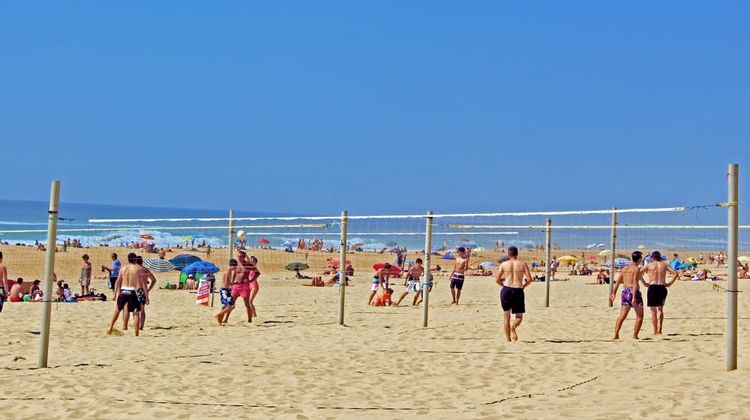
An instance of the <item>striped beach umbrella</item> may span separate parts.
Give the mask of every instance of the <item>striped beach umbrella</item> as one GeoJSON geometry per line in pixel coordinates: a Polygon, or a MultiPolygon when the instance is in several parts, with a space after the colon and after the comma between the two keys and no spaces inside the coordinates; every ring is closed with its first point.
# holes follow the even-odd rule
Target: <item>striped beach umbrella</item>
{"type": "Polygon", "coordinates": [[[151,258],[143,261],[143,266],[151,271],[156,272],[167,272],[172,271],[176,269],[175,265],[170,262],[170,261],[158,258],[151,258]]]}

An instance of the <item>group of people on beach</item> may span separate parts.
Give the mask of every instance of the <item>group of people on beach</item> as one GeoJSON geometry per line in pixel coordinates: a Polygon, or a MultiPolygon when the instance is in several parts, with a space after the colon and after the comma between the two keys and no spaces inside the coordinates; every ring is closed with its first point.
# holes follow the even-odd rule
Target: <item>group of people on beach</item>
{"type": "Polygon", "coordinates": [[[252,318],[257,316],[254,301],[259,291],[259,284],[258,280],[261,274],[257,267],[258,261],[255,256],[247,257],[245,250],[239,250],[237,259],[230,259],[229,264],[229,268],[223,274],[221,287],[219,288],[219,292],[222,309],[214,316],[220,326],[226,325],[230,315],[235,307],[235,303],[238,298],[242,298],[247,312],[247,322],[252,322],[252,318]]]}
{"type": "MultiPolygon", "coordinates": [[[[117,262],[117,275],[112,286],[115,308],[107,334],[112,334],[115,325],[121,312],[123,313],[123,329],[128,330],[129,315],[133,314],[135,336],[139,336],[139,332],[144,328],[146,319],[146,305],[150,304],[150,292],[156,284],[156,279],[152,272],[143,266],[143,258],[131,252],[127,256],[127,265],[121,266],[116,254],[112,254],[113,262],[117,262]]],[[[111,283],[114,271],[109,269],[111,283]]]]}

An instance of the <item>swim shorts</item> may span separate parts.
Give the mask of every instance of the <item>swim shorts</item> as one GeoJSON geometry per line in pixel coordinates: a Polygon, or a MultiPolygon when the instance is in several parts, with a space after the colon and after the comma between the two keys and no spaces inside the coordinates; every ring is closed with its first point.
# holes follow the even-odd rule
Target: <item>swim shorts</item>
{"type": "Polygon", "coordinates": [[[463,273],[454,272],[451,278],[450,283],[450,288],[453,289],[462,290],[463,285],[464,283],[465,277],[463,273]]]}
{"type": "Polygon", "coordinates": [[[503,286],[500,292],[500,301],[503,311],[510,311],[514,314],[521,314],[525,313],[525,297],[523,288],[515,288],[507,286],[503,286]]]}
{"type": "Polygon", "coordinates": [[[371,290],[372,291],[376,291],[379,289],[379,285],[380,281],[378,277],[374,277],[372,281],[371,290]]]}
{"type": "Polygon", "coordinates": [[[145,292],[142,288],[138,288],[136,291],[136,293],[138,300],[141,305],[142,306],[146,305],[146,297],[145,292]]]}
{"type": "Polygon", "coordinates": [[[653,284],[649,285],[647,293],[647,305],[650,307],[660,307],[664,306],[667,297],[668,291],[666,285],[657,285],[653,284]]]}
{"type": "Polygon", "coordinates": [[[222,307],[227,308],[233,308],[235,304],[234,299],[232,295],[231,289],[223,287],[219,289],[220,298],[222,307]]]}
{"type": "MultiPolygon", "coordinates": [[[[632,288],[623,288],[621,295],[621,306],[633,307],[632,304],[633,296],[633,292],[632,288]]],[[[643,307],[643,299],[640,290],[638,290],[635,297],[636,301],[635,307],[643,307]]]]}
{"type": "Polygon", "coordinates": [[[418,292],[420,289],[420,283],[419,279],[409,278],[411,279],[408,279],[406,288],[406,292],[418,292]]]}
{"type": "Polygon", "coordinates": [[[250,287],[248,283],[239,283],[232,285],[232,289],[231,293],[232,297],[236,299],[238,296],[244,298],[249,298],[250,294],[250,287]]]}
{"type": "Polygon", "coordinates": [[[127,304],[128,312],[140,312],[141,305],[138,299],[136,292],[132,290],[125,289],[120,291],[120,293],[117,298],[117,302],[116,302],[118,310],[123,310],[127,304]]]}

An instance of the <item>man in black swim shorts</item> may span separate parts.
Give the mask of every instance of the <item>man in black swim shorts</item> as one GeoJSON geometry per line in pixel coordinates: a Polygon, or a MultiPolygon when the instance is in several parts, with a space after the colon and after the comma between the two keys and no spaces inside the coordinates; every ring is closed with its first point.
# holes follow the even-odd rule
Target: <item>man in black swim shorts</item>
{"type": "Polygon", "coordinates": [[[460,299],[465,277],[465,272],[469,265],[469,255],[464,247],[459,247],[457,250],[455,260],[455,265],[450,277],[450,287],[452,298],[452,304],[458,305],[460,299]]]}
{"type": "Polygon", "coordinates": [[[525,311],[525,300],[524,289],[534,281],[527,263],[518,260],[518,249],[514,246],[508,247],[508,260],[500,264],[496,283],[502,287],[500,294],[500,301],[504,314],[504,328],[507,341],[517,341],[518,337],[516,331],[522,322],[525,311]],[[515,320],[512,326],[510,323],[511,313],[515,315],[515,320]]]}

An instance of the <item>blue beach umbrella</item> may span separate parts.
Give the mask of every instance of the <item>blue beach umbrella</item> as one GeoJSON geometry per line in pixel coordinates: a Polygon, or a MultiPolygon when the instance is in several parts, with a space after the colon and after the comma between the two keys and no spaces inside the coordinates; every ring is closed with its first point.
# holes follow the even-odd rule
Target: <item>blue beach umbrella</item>
{"type": "Polygon", "coordinates": [[[452,251],[448,251],[441,257],[442,259],[449,260],[453,259],[452,251]]]}
{"type": "Polygon", "coordinates": [[[297,242],[292,240],[286,240],[282,245],[282,247],[291,247],[295,245],[296,245],[297,242]]]}
{"type": "Polygon", "coordinates": [[[204,274],[209,273],[213,274],[221,270],[214,264],[209,262],[201,261],[197,261],[183,268],[181,271],[186,274],[197,273],[204,274]]]}
{"type": "Polygon", "coordinates": [[[174,265],[177,270],[181,270],[191,264],[195,262],[203,261],[198,257],[193,255],[187,254],[181,254],[168,261],[174,265]]]}
{"type": "MultiPolygon", "coordinates": [[[[627,266],[631,261],[625,258],[615,258],[615,268],[621,268],[627,266]]],[[[607,260],[604,264],[604,266],[610,267],[611,265],[611,260],[607,260]]]]}
{"type": "Polygon", "coordinates": [[[491,261],[486,261],[481,263],[480,262],[480,266],[484,267],[488,267],[493,268],[497,267],[497,264],[491,261]]]}
{"type": "Polygon", "coordinates": [[[458,246],[462,246],[467,249],[474,249],[478,247],[478,245],[476,242],[472,241],[467,241],[469,242],[464,242],[460,245],[458,246]]]}

